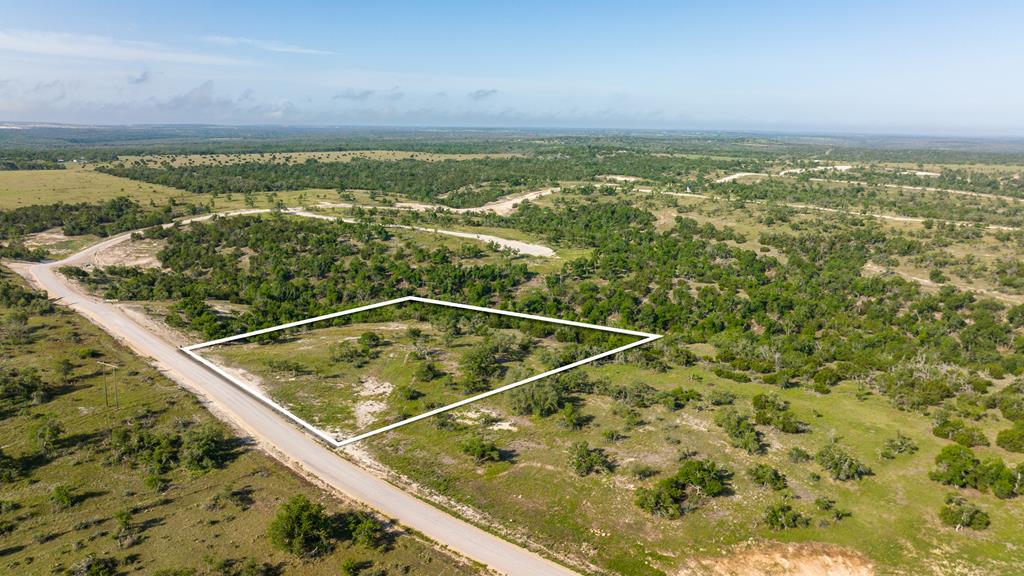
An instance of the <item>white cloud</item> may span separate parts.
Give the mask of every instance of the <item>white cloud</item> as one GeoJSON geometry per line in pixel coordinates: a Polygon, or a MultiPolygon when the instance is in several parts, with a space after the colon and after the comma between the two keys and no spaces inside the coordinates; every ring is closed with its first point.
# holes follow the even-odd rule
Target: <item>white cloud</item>
{"type": "Polygon", "coordinates": [[[248,62],[234,58],[178,50],[155,43],[123,40],[105,36],[85,35],[46,31],[0,29],[0,52],[12,52],[80,59],[122,61],[142,61],[200,65],[244,65],[248,62]]]}
{"type": "Polygon", "coordinates": [[[248,46],[263,50],[272,52],[311,55],[332,55],[337,54],[334,52],[308,48],[292,45],[276,41],[267,41],[241,37],[213,35],[203,37],[202,41],[213,44],[225,46],[248,46]]]}

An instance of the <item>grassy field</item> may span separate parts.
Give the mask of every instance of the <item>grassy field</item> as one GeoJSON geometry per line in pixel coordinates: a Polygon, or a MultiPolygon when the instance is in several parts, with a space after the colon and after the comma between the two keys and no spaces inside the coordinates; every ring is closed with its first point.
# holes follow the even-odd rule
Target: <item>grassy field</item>
{"type": "Polygon", "coordinates": [[[127,196],[142,204],[156,203],[165,204],[171,197],[186,200],[194,195],[168,187],[134,181],[100,173],[88,168],[76,167],[63,170],[0,171],[0,211],[37,204],[97,202],[121,196],[127,196]]]}
{"type": "MultiPolygon", "coordinates": [[[[566,347],[552,335],[536,338],[514,328],[487,326],[490,315],[479,313],[460,313],[430,320],[408,316],[409,305],[389,321],[371,321],[370,313],[355,314],[349,325],[318,327],[288,336],[282,342],[262,343],[245,341],[213,347],[202,353],[248,380],[252,381],[301,417],[341,438],[370,430],[456,401],[478,392],[522,379],[554,367],[546,363],[545,354],[563,351],[566,347]],[[525,339],[531,342],[531,348],[504,360],[491,376],[478,378],[467,372],[467,357],[490,342],[503,340],[518,343],[525,339]],[[365,344],[368,333],[380,340],[371,346],[365,344]],[[429,363],[437,372],[427,377],[423,370],[429,363]],[[485,380],[489,386],[473,388],[485,380]],[[449,329],[453,322],[460,327],[455,330],[449,329]]],[[[490,352],[496,356],[509,354],[502,352],[490,352]]],[[[564,335],[576,330],[562,330],[564,335]]]]}
{"type": "MultiPolygon", "coordinates": [[[[6,403],[0,424],[0,446],[6,455],[20,461],[30,470],[25,477],[3,484],[0,541],[0,571],[10,574],[63,574],[88,557],[116,559],[119,574],[152,574],[162,569],[192,569],[194,574],[240,574],[247,559],[267,566],[265,574],[340,574],[342,564],[349,559],[392,574],[456,575],[477,573],[475,568],[394,527],[396,537],[388,550],[344,543],[323,557],[303,561],[271,547],[266,529],[279,504],[295,494],[303,494],[334,512],[352,508],[336,497],[321,491],[239,438],[225,466],[200,474],[177,468],[163,475],[165,486],[156,490],[146,482],[147,471],[110,460],[110,428],[128,420],[142,418],[153,431],[198,426],[214,420],[194,398],[100,331],[72,312],[30,317],[31,342],[15,345],[4,343],[0,368],[37,369],[44,379],[53,379],[57,362],[67,358],[73,365],[66,384],[51,388],[51,399],[13,409],[6,403]],[[40,456],[32,430],[44,418],[59,422],[64,431],[46,457],[40,456]],[[54,509],[51,494],[58,485],[70,487],[72,504],[64,509],[54,509]],[[118,542],[118,515],[127,511],[133,539],[118,542]],[[106,376],[102,362],[119,365],[116,376],[106,376]],[[104,386],[108,384],[109,402],[104,402],[104,386]]],[[[11,312],[0,308],[0,318],[11,312]]]]}
{"type": "MultiPolygon", "coordinates": [[[[599,572],[642,575],[669,574],[714,564],[751,539],[759,546],[827,544],[837,546],[828,554],[873,567],[883,574],[1012,573],[1024,536],[1017,518],[1024,513],[1024,503],[970,491],[968,497],[992,515],[992,528],[983,532],[958,532],[941,524],[936,516],[948,489],[927,479],[935,456],[947,442],[932,436],[930,416],[896,410],[886,398],[864,393],[854,382],[845,382],[825,396],[806,389],[778,389],[761,384],[736,382],[715,375],[707,364],[656,372],[625,363],[584,369],[592,379],[620,384],[641,382],[663,391],[679,386],[699,392],[704,399],[675,412],[657,404],[640,411],[640,424],[626,419],[618,402],[603,394],[581,394],[575,399],[586,423],[580,430],[567,429],[558,417],[523,417],[511,411],[506,395],[495,397],[454,412],[455,427],[430,419],[367,441],[364,446],[375,458],[414,483],[434,491],[442,505],[509,536],[533,542],[572,562],[599,572]],[[634,505],[636,490],[673,474],[682,457],[710,458],[734,471],[731,496],[705,499],[700,507],[677,520],[653,517],[634,505]],[[731,446],[725,433],[712,421],[718,408],[708,400],[715,394],[732,393],[736,407],[749,414],[752,395],[766,391],[778,393],[810,431],[788,435],[760,426],[767,448],[764,454],[752,456],[731,446]],[[860,481],[835,482],[814,462],[792,462],[786,454],[796,446],[813,454],[834,437],[874,472],[860,481]],[[578,477],[569,466],[568,447],[580,439],[605,450],[616,465],[612,473],[578,477]],[[775,531],[762,519],[767,505],[786,501],[811,521],[809,527],[775,531]],[[500,462],[479,464],[460,450],[467,438],[482,433],[506,453],[500,462]],[[768,463],[786,476],[789,487],[780,493],[760,486],[746,476],[751,463],[768,463]],[[912,438],[919,450],[890,460],[880,456],[884,442],[899,434],[912,438]],[[827,498],[852,515],[839,520],[814,505],[817,498],[827,498]]],[[[210,352],[226,362],[256,374],[277,398],[324,425],[346,427],[361,400],[380,402],[374,426],[462,397],[458,390],[416,381],[415,341],[407,335],[411,325],[427,336],[421,344],[446,372],[458,374],[457,356],[480,341],[478,336],[464,335],[442,346],[440,334],[429,323],[391,322],[321,328],[273,345],[248,344],[210,352]],[[332,342],[352,341],[370,330],[384,337],[379,357],[356,369],[331,360],[325,351],[332,342]],[[291,359],[303,367],[292,374],[267,365],[291,359]],[[413,401],[403,399],[397,391],[412,388],[425,395],[413,401]],[[377,387],[376,394],[364,394],[367,380],[377,387]]],[[[992,415],[979,424],[990,439],[1009,423],[992,415]]],[[[1013,463],[1018,458],[998,448],[978,448],[979,454],[995,454],[1013,463]]],[[[527,358],[527,368],[539,372],[539,365],[527,358]]]]}
{"type": "MultiPolygon", "coordinates": [[[[982,533],[962,533],[940,525],[936,514],[948,490],[926,478],[935,455],[945,443],[931,435],[929,418],[897,411],[880,397],[858,398],[856,386],[848,382],[826,396],[795,389],[780,392],[801,420],[810,424],[810,432],[792,435],[762,429],[769,447],[764,456],[753,456],[730,446],[724,433],[711,422],[716,409],[704,401],[673,413],[658,405],[642,412],[643,425],[629,429],[609,398],[592,394],[580,398],[583,413],[592,419],[581,431],[568,431],[555,419],[511,416],[503,399],[487,399],[481,406],[513,424],[487,433],[497,444],[515,454],[513,461],[479,466],[457,453],[458,442],[473,430],[443,431],[430,422],[417,423],[366,443],[375,456],[416,483],[430,487],[442,496],[484,512],[512,533],[527,534],[558,554],[589,563],[617,574],[670,574],[729,553],[732,547],[749,541],[797,543],[818,542],[840,545],[855,559],[860,554],[883,574],[970,573],[1021,574],[1018,558],[1024,539],[1019,520],[1024,504],[975,493],[968,496],[992,514],[992,529],[982,533]],[[676,521],[649,516],[633,504],[636,487],[648,486],[674,472],[682,454],[713,459],[733,470],[733,495],[706,500],[700,508],[676,521]],[[874,475],[860,481],[832,482],[814,462],[794,464],[785,455],[795,445],[813,453],[834,436],[874,470],[874,475]],[[580,439],[604,449],[617,464],[616,472],[579,478],[570,470],[567,452],[571,443],[580,439]],[[775,532],[762,522],[766,505],[785,499],[813,521],[810,527],[775,532]],[[754,484],[745,473],[751,462],[769,463],[785,474],[790,487],[780,494],[754,484]],[[883,442],[899,432],[912,438],[920,448],[916,454],[883,461],[878,454],[883,442]],[[813,506],[817,497],[830,498],[853,515],[837,522],[813,506]],[[654,471],[652,478],[641,480],[634,474],[640,464],[654,471]],[[620,431],[622,439],[608,440],[608,430],[620,431]],[[417,464],[424,461],[435,462],[429,469],[417,464]]],[[[748,399],[766,387],[723,380],[701,366],[656,373],[625,365],[610,365],[587,371],[615,382],[641,381],[663,391],[678,385],[701,392],[706,399],[714,390],[735,393],[737,407],[750,412],[748,399]]],[[[989,436],[1006,422],[985,424],[989,436]]]]}

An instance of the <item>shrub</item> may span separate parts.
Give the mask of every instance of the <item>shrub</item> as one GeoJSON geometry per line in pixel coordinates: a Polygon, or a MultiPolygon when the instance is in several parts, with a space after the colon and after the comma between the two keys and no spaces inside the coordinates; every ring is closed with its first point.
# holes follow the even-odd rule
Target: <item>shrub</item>
{"type": "Polygon", "coordinates": [[[357,341],[359,345],[365,349],[370,349],[378,347],[382,344],[383,340],[379,335],[373,332],[364,332],[359,336],[357,341]]]}
{"type": "Polygon", "coordinates": [[[766,464],[758,464],[748,469],[748,476],[756,483],[764,487],[770,488],[774,490],[781,490],[787,487],[787,481],[785,476],[776,469],[766,464]]]}
{"type": "Polygon", "coordinates": [[[761,453],[764,449],[760,434],[751,422],[748,416],[741,414],[734,409],[730,407],[718,410],[714,418],[715,423],[725,431],[733,446],[745,450],[750,454],[761,453]]]}
{"type": "Polygon", "coordinates": [[[955,494],[948,494],[945,500],[945,505],[939,510],[939,518],[945,524],[959,529],[965,527],[977,530],[985,530],[990,524],[989,515],[963,498],[955,494]]]}
{"type": "Polygon", "coordinates": [[[815,385],[826,390],[836,385],[842,381],[842,375],[835,369],[831,367],[825,367],[814,374],[813,381],[815,385]]]}
{"type": "Polygon", "coordinates": [[[59,511],[67,509],[71,507],[76,503],[71,488],[66,485],[61,484],[53,487],[51,490],[49,497],[50,503],[54,510],[59,511]]]}
{"type": "Polygon", "coordinates": [[[815,456],[816,461],[833,479],[843,481],[861,478],[872,473],[870,468],[857,460],[843,448],[833,441],[819,450],[815,456]]]}
{"type": "Polygon", "coordinates": [[[914,454],[918,449],[917,444],[909,437],[904,435],[898,431],[896,437],[886,440],[880,452],[880,456],[884,459],[893,459],[897,456],[903,454],[914,454]]]}
{"type": "Polygon", "coordinates": [[[352,540],[356,543],[373,549],[382,548],[386,540],[386,532],[383,526],[371,514],[363,512],[355,512],[347,515],[346,520],[346,529],[352,540]]]}
{"type": "Polygon", "coordinates": [[[56,447],[60,439],[64,432],[63,426],[58,422],[50,417],[46,417],[41,421],[32,426],[30,430],[30,435],[39,450],[44,456],[48,456],[56,447]]]}
{"type": "Polygon", "coordinates": [[[764,516],[764,520],[767,526],[775,530],[781,530],[809,526],[810,520],[792,507],[788,502],[780,502],[768,506],[765,511],[764,516]]]}
{"type": "Polygon", "coordinates": [[[750,382],[750,377],[744,373],[730,370],[722,366],[716,366],[712,368],[712,372],[716,375],[724,379],[732,380],[736,382],[745,383],[750,382]]]}
{"type": "Polygon", "coordinates": [[[484,439],[480,434],[474,434],[463,440],[460,444],[460,448],[463,453],[474,458],[475,462],[478,464],[488,461],[496,462],[500,460],[500,451],[494,442],[484,439]]]}
{"type": "Polygon", "coordinates": [[[752,399],[754,410],[754,421],[760,425],[769,425],[785,433],[798,433],[805,430],[806,425],[798,420],[789,409],[789,404],[774,394],[757,394],[752,399]]]}
{"type": "Polygon", "coordinates": [[[181,449],[179,454],[181,464],[190,470],[201,472],[221,467],[226,460],[229,452],[227,439],[222,429],[214,424],[206,424],[196,429],[188,430],[183,436],[181,449]]]}
{"type": "Polygon", "coordinates": [[[400,385],[395,390],[396,394],[401,400],[408,401],[414,401],[424,396],[424,393],[410,386],[400,385]]]}
{"type": "Polygon", "coordinates": [[[560,425],[569,430],[579,430],[584,424],[585,420],[574,404],[568,403],[562,409],[559,414],[560,416],[560,425]]]}
{"type": "Polygon", "coordinates": [[[935,458],[936,468],[929,475],[934,480],[949,485],[960,487],[979,487],[978,469],[980,462],[971,449],[960,445],[950,445],[943,448],[935,458]]]}
{"type": "Polygon", "coordinates": [[[722,390],[713,390],[708,393],[707,398],[710,404],[717,406],[730,405],[734,403],[736,396],[730,392],[722,390]]]}
{"type": "Polygon", "coordinates": [[[677,473],[658,482],[653,488],[641,488],[637,490],[635,502],[637,506],[651,514],[668,518],[677,518],[698,505],[701,497],[714,497],[726,494],[729,490],[729,481],[733,475],[730,471],[709,460],[685,460],[677,473]]]}
{"type": "Polygon", "coordinates": [[[979,460],[971,449],[957,445],[945,446],[935,458],[936,468],[929,474],[932,479],[944,484],[956,486],[961,488],[970,487],[984,491],[990,489],[998,498],[1011,498],[1024,493],[1024,463],[1018,465],[1016,469],[1012,469],[998,457],[990,457],[983,461],[979,460]]]}
{"type": "Polygon", "coordinates": [[[359,576],[366,569],[372,566],[372,561],[360,561],[350,558],[343,561],[341,568],[343,576],[359,576]]]}
{"type": "Polygon", "coordinates": [[[543,417],[553,414],[559,411],[565,402],[565,398],[560,389],[553,383],[546,380],[517,387],[508,392],[508,401],[512,412],[518,415],[531,415],[543,417]]]}
{"type": "Polygon", "coordinates": [[[609,472],[613,470],[614,464],[602,448],[590,448],[586,441],[578,441],[573,443],[569,450],[570,458],[570,465],[576,474],[580,476],[586,476],[592,473],[596,473],[609,472]]]}
{"type": "Polygon", "coordinates": [[[657,475],[660,471],[658,469],[652,466],[644,464],[636,464],[631,468],[630,473],[633,477],[639,480],[645,480],[657,475]]]}
{"type": "Polygon", "coordinates": [[[996,444],[1007,451],[1020,453],[1024,451],[1024,423],[1018,422],[1012,427],[999,432],[996,439],[996,444]]]}
{"type": "Polygon", "coordinates": [[[4,453],[2,449],[0,449],[0,483],[8,483],[13,482],[21,476],[22,471],[20,463],[15,459],[4,453]]]}
{"type": "Polygon", "coordinates": [[[852,515],[851,511],[840,509],[835,506],[835,501],[826,497],[819,497],[815,499],[815,507],[820,511],[829,513],[834,521],[839,521],[852,515]]]}
{"type": "Polygon", "coordinates": [[[811,460],[811,454],[801,447],[792,447],[787,453],[788,458],[791,463],[802,463],[811,460]]]}
{"type": "Polygon", "coordinates": [[[670,390],[663,392],[658,395],[658,400],[668,409],[673,411],[683,409],[690,401],[699,401],[701,397],[700,393],[696,391],[677,387],[670,390]]]}
{"type": "Polygon", "coordinates": [[[988,446],[989,442],[982,431],[978,428],[970,425],[958,418],[950,418],[946,413],[940,413],[932,430],[933,434],[938,437],[954,441],[961,445],[969,447],[982,446],[988,446]]]}
{"type": "Polygon", "coordinates": [[[117,572],[118,563],[116,559],[110,558],[102,558],[90,555],[72,567],[69,572],[73,576],[114,576],[117,572]]]}
{"type": "Polygon", "coordinates": [[[427,362],[419,365],[414,374],[415,378],[419,381],[426,382],[432,381],[441,378],[447,374],[433,362],[427,362]]]}
{"type": "Polygon", "coordinates": [[[272,544],[297,556],[315,556],[328,552],[332,547],[332,522],[320,504],[314,504],[303,495],[295,495],[281,506],[269,527],[268,534],[272,544]]]}

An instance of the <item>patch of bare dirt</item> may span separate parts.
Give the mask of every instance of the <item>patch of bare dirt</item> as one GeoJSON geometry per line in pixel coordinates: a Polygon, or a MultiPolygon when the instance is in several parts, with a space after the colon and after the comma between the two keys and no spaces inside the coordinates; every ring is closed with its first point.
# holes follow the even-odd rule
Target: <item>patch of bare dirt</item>
{"type": "Polygon", "coordinates": [[[369,425],[375,420],[376,416],[387,408],[387,404],[379,399],[391,393],[393,389],[393,384],[368,375],[360,381],[359,397],[364,398],[355,404],[356,427],[361,429],[369,425]]]}
{"type": "Polygon", "coordinates": [[[53,245],[70,239],[63,233],[61,228],[54,228],[45,231],[27,235],[24,239],[25,246],[29,248],[42,247],[53,245]]]}
{"type": "Polygon", "coordinates": [[[508,420],[496,410],[482,408],[470,408],[460,412],[456,416],[456,421],[462,424],[471,425],[479,425],[485,423],[487,428],[491,430],[501,430],[514,431],[518,430],[514,423],[508,420]]]}
{"type": "Polygon", "coordinates": [[[114,265],[145,268],[161,268],[160,262],[155,255],[164,247],[164,241],[158,240],[143,239],[123,242],[99,251],[93,257],[93,264],[98,267],[105,267],[114,265]]]}
{"type": "Polygon", "coordinates": [[[767,543],[740,547],[726,556],[692,559],[678,572],[677,576],[872,576],[876,573],[872,562],[858,552],[832,545],[817,543],[767,543]]]}

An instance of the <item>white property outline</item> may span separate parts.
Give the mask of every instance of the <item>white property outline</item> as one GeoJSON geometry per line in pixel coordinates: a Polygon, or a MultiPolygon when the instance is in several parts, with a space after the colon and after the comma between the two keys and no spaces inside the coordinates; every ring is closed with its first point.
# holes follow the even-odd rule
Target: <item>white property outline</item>
{"type": "Polygon", "coordinates": [[[180,349],[186,354],[253,397],[296,423],[333,447],[338,448],[486,398],[512,389],[651,342],[662,337],[661,335],[522,313],[413,296],[407,296],[386,301],[345,310],[307,319],[187,346],[180,349]],[[429,411],[340,441],[296,415],[264,394],[260,390],[233,376],[214,363],[198,354],[196,350],[291,328],[397,304],[405,302],[415,302],[501,315],[635,336],[642,339],[627,344],[542,373],[429,411]]]}

